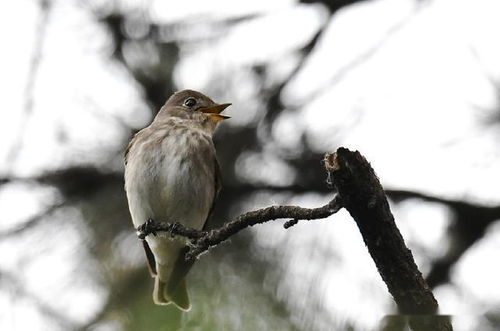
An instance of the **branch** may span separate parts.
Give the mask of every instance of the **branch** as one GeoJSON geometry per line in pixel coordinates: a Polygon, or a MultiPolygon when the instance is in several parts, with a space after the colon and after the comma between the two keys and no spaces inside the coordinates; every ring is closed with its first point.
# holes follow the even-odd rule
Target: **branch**
{"type": "Polygon", "coordinates": [[[11,296],[10,300],[8,299],[11,303],[17,300],[28,300],[42,314],[51,318],[51,321],[59,325],[61,330],[75,330],[77,323],[68,317],[58,309],[53,306],[50,301],[46,302],[33,293],[26,289],[27,287],[20,279],[17,274],[11,272],[6,270],[0,269],[0,286],[6,286],[7,292],[11,296]]]}
{"type": "Polygon", "coordinates": [[[352,72],[357,69],[362,65],[366,63],[376,55],[390,40],[411,23],[414,18],[429,4],[425,2],[420,2],[415,5],[415,9],[406,16],[388,28],[382,36],[372,44],[358,54],[348,63],[337,71],[333,77],[325,84],[316,90],[301,98],[301,102],[293,107],[287,107],[290,109],[299,109],[312,100],[328,92],[333,87],[344,81],[345,78],[352,72]]]}
{"type": "Polygon", "coordinates": [[[28,68],[28,75],[25,88],[24,89],[24,111],[21,115],[21,119],[19,127],[16,130],[16,134],[10,147],[6,158],[8,165],[9,174],[14,166],[21,149],[23,148],[23,140],[26,129],[28,126],[29,116],[33,113],[35,93],[35,85],[38,79],[42,57],[43,57],[43,49],[53,6],[52,1],[48,0],[39,0],[39,11],[40,11],[35,31],[36,34],[34,40],[33,49],[28,68]]]}
{"type": "Polygon", "coordinates": [[[406,199],[415,199],[442,204],[452,210],[454,216],[450,225],[447,230],[449,237],[451,241],[444,256],[432,261],[430,270],[427,275],[426,282],[433,288],[449,281],[450,271],[457,261],[477,242],[483,238],[489,226],[493,223],[500,219],[500,205],[490,206],[480,205],[461,200],[448,199],[417,192],[398,190],[386,190],[386,194],[392,199],[397,202],[406,199]]]}
{"type": "Polygon", "coordinates": [[[342,202],[337,194],[328,204],[321,207],[315,208],[304,208],[296,206],[273,206],[245,213],[220,228],[209,231],[202,231],[187,227],[177,223],[157,222],[151,219],[142,225],[138,227],[137,232],[139,238],[144,239],[147,235],[152,234],[156,235],[159,232],[169,232],[172,236],[179,235],[191,239],[190,248],[186,255],[186,260],[192,260],[196,258],[211,247],[215,246],[244,229],[251,226],[279,219],[291,219],[284,224],[285,229],[294,225],[300,220],[312,220],[325,218],[339,211],[342,207],[342,202]]]}
{"type": "Polygon", "coordinates": [[[247,227],[277,219],[287,218],[292,219],[284,224],[285,229],[292,226],[300,220],[308,220],[325,218],[335,213],[344,206],[354,219],[381,276],[402,314],[408,314],[410,327],[415,331],[438,331],[453,330],[448,316],[437,316],[438,304],[417,266],[395,223],[384,191],[374,171],[366,159],[358,152],[352,152],[344,148],[339,148],[336,153],[325,155],[325,166],[328,173],[328,183],[334,185],[338,193],[329,203],[322,207],[310,209],[296,206],[274,206],[246,213],[218,229],[210,231],[202,231],[185,227],[178,223],[160,223],[150,220],[138,228],[138,235],[142,240],[148,235],[163,231],[170,232],[172,236],[180,235],[191,239],[190,248],[186,255],[186,260],[192,260],[210,248],[222,242],[247,227]]]}
{"type": "Polygon", "coordinates": [[[65,201],[56,203],[52,205],[43,211],[31,217],[23,222],[19,225],[0,231],[0,239],[2,239],[24,234],[26,230],[32,229],[34,227],[44,220],[53,213],[60,208],[64,207],[69,201],[65,201]]]}
{"type": "Polygon", "coordinates": [[[414,330],[452,330],[451,324],[446,316],[436,316],[438,309],[438,304],[431,291],[414,261],[411,251],[407,247],[396,225],[383,189],[373,169],[366,159],[358,152],[352,152],[344,148],[339,148],[336,153],[325,155],[325,165],[333,179],[333,183],[341,196],[344,206],[354,219],[361,233],[370,254],[383,280],[386,284],[401,313],[410,315],[410,327],[414,330]]]}

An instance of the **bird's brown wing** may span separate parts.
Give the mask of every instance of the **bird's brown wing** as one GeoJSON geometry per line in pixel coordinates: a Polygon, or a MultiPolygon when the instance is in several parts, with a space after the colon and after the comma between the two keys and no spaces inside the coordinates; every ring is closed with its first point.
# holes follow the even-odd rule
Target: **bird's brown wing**
{"type": "Polygon", "coordinates": [[[126,166],[128,162],[128,158],[130,150],[136,139],[140,131],[136,133],[135,133],[133,137],[130,141],[125,151],[124,156],[124,163],[126,166]]]}
{"type": "MultiPolygon", "coordinates": [[[[173,291],[177,287],[179,283],[186,275],[191,268],[195,260],[187,261],[185,259],[185,254],[189,251],[189,247],[186,245],[179,255],[177,259],[170,279],[168,285],[169,291],[173,291]]],[[[203,230],[206,230],[209,219],[214,209],[216,199],[218,194],[221,189],[222,184],[221,179],[221,170],[218,162],[216,158],[214,158],[214,195],[212,204],[204,224],[203,230]]]]}
{"type": "Polygon", "coordinates": [[[151,277],[153,277],[153,278],[157,276],[156,264],[154,255],[150,248],[148,244],[145,240],[142,240],[143,245],[146,255],[148,263],[148,269],[150,273],[151,277]]]}
{"type": "MultiPolygon", "coordinates": [[[[216,199],[221,189],[222,185],[221,179],[222,179],[220,166],[216,158],[214,158],[214,188],[215,186],[213,201],[203,228],[204,231],[207,226],[210,217],[214,209],[216,199]]],[[[170,285],[177,284],[178,280],[184,277],[192,266],[193,262],[186,262],[184,258],[187,251],[189,247],[185,247],[185,250],[180,254],[176,263],[176,271],[174,274],[178,276],[171,280],[170,285]]],[[[147,242],[143,240],[143,245],[146,255],[148,263],[148,268],[150,273],[153,278],[157,276],[156,263],[154,255],[151,250],[147,242]]],[[[130,143],[128,149],[127,147],[126,156],[130,147],[130,143]]]]}
{"type": "MultiPolygon", "coordinates": [[[[157,274],[155,257],[148,244],[145,240],[142,240],[143,245],[147,259],[148,263],[148,269],[152,277],[155,277],[157,274]]],[[[135,133],[133,137],[129,143],[125,151],[124,156],[124,163],[126,167],[126,164],[127,166],[129,153],[133,144],[141,131],[135,133]]]]}
{"type": "Polygon", "coordinates": [[[220,166],[216,158],[214,158],[214,185],[215,187],[213,201],[203,227],[204,232],[207,228],[208,224],[208,220],[209,220],[213,212],[215,206],[215,202],[220,191],[222,186],[222,178],[220,166]]]}
{"type": "MultiPolygon", "coordinates": [[[[195,260],[186,261],[185,255],[189,250],[189,246],[185,246],[178,256],[176,261],[170,278],[167,285],[167,291],[171,293],[175,292],[179,285],[179,284],[186,275],[191,268],[195,260]]],[[[213,211],[215,203],[216,198],[221,188],[221,174],[220,167],[216,158],[214,156],[214,195],[212,204],[204,224],[203,230],[205,230],[207,226],[208,221],[213,211]]]]}

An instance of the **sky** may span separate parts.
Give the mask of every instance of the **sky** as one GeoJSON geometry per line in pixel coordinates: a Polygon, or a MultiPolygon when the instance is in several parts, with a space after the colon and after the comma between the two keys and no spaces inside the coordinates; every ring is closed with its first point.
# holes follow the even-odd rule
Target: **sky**
{"type": "MultiPolygon", "coordinates": [[[[386,188],[407,189],[488,206],[500,204],[500,195],[497,188],[500,183],[499,122],[493,122],[500,100],[489,78],[500,80],[499,58],[500,2],[492,0],[463,0],[411,1],[379,0],[352,6],[336,13],[308,62],[284,91],[282,98],[287,109],[277,120],[271,133],[278,138],[276,148],[293,148],[302,131],[318,151],[331,151],[334,143],[360,150],[369,159],[386,188]]],[[[118,124],[123,123],[132,128],[144,127],[151,120],[139,90],[125,69],[110,59],[109,35],[85,7],[75,1],[55,1],[45,28],[36,1],[0,2],[0,39],[8,46],[0,62],[0,110],[0,173],[19,177],[28,176],[76,162],[84,162],[121,170],[119,163],[107,164],[93,149],[114,150],[129,138],[118,124]],[[41,58],[32,88],[28,79],[38,29],[45,29],[41,58]],[[33,106],[25,95],[32,90],[33,106]],[[22,151],[12,158],[13,150],[22,151]]],[[[250,98],[257,91],[254,80],[244,72],[235,76],[235,70],[251,63],[272,62],[276,78],[292,70],[298,59],[289,51],[307,42],[328,18],[321,6],[298,6],[292,1],[254,1],[236,5],[234,1],[220,0],[212,2],[191,0],[176,4],[176,10],[169,10],[171,1],[151,1],[151,11],[147,13],[157,23],[183,21],[207,22],[225,17],[239,17],[251,14],[262,15],[230,31],[214,43],[188,39],[181,51],[182,58],[174,74],[179,88],[209,89],[214,77],[233,75],[240,87],[235,94],[232,108],[233,124],[243,126],[259,115],[258,104],[245,114],[238,114],[238,103],[250,98]]],[[[317,295],[324,295],[324,309],[358,321],[361,327],[370,328],[393,306],[353,223],[344,212],[313,228],[301,224],[285,233],[278,224],[255,228],[262,249],[274,249],[287,242],[299,242],[306,250],[283,257],[289,274],[281,286],[281,292],[308,293],[300,285],[305,279],[313,282],[318,272],[323,273],[317,295]],[[321,266],[322,255],[310,251],[324,246],[339,256],[352,256],[321,270],[299,268],[313,255],[321,266]],[[320,237],[326,235],[332,240],[326,245],[320,237]],[[335,297],[351,298],[340,303],[335,297]]],[[[105,300],[94,294],[100,283],[81,276],[67,297],[58,287],[60,279],[45,272],[55,267],[60,278],[70,277],[78,266],[73,262],[85,237],[85,230],[68,226],[58,246],[47,243],[35,248],[6,240],[0,243],[1,267],[13,273],[21,267],[20,281],[54,310],[66,306],[71,323],[82,322],[92,317],[105,300]],[[23,260],[40,249],[47,253],[36,264],[22,265],[23,260]],[[62,299],[57,303],[50,299],[54,292],[62,299]],[[70,299],[76,295],[80,298],[78,305],[70,299]]],[[[435,292],[443,313],[463,316],[457,330],[465,330],[475,323],[463,315],[479,315],[500,299],[500,267],[484,262],[495,260],[500,252],[500,228],[497,223],[466,255],[455,268],[451,284],[437,288],[435,292]]],[[[451,211],[437,204],[408,202],[392,207],[398,224],[420,267],[425,273],[427,257],[442,249],[451,211]]],[[[60,198],[57,192],[28,184],[4,186],[0,192],[0,231],[6,231],[60,198]]],[[[37,329],[37,325],[49,323],[29,300],[16,300],[11,296],[0,296],[0,329],[37,329]]],[[[286,184],[289,170],[283,162],[269,155],[265,161],[271,171],[248,171],[242,175],[253,181],[270,181],[278,186],[286,184]]],[[[329,197],[312,195],[292,198],[291,202],[306,206],[317,206],[329,197]]],[[[279,202],[280,196],[248,202],[248,209],[279,202]]],[[[123,7],[132,10],[143,2],[123,1],[123,7]]],[[[23,241],[28,242],[40,240],[41,230],[23,241]]],[[[82,216],[71,210],[64,210],[76,219],[82,216]]],[[[240,162],[256,162],[254,154],[240,162]]],[[[105,6],[104,2],[94,1],[93,6],[105,6]]]]}

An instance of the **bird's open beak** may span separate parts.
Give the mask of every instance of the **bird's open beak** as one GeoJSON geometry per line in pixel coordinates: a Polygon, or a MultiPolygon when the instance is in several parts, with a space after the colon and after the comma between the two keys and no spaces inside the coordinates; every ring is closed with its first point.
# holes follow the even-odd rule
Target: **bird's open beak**
{"type": "Polygon", "coordinates": [[[229,116],[221,115],[220,113],[226,108],[232,104],[230,103],[226,103],[224,104],[219,104],[211,107],[201,108],[198,110],[200,111],[207,114],[213,119],[218,122],[226,119],[230,118],[229,116]]]}

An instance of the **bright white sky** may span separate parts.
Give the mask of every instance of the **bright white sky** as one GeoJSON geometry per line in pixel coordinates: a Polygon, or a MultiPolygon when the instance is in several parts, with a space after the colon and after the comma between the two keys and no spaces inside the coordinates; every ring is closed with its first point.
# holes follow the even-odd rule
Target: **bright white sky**
{"type": "MultiPolygon", "coordinates": [[[[386,187],[407,189],[486,204],[500,204],[500,178],[499,127],[490,120],[498,106],[499,99],[484,73],[500,78],[500,35],[500,2],[493,0],[436,0],[417,8],[412,0],[381,0],[353,6],[336,14],[310,60],[293,82],[286,87],[283,97],[286,105],[292,109],[305,105],[295,113],[287,112],[279,118],[272,131],[283,148],[292,147],[299,134],[289,134],[304,131],[319,151],[331,151],[340,144],[361,151],[371,162],[386,187]],[[356,60],[373,49],[378,49],[358,66],[356,60]],[[351,66],[355,67],[344,76],[343,69],[351,66]]],[[[133,127],[142,127],[149,121],[141,96],[124,69],[109,60],[108,36],[85,8],[70,1],[56,1],[42,52],[42,60],[34,91],[35,105],[32,116],[23,115],[26,80],[37,27],[38,7],[34,1],[0,2],[0,38],[7,46],[0,62],[0,90],[4,92],[0,101],[0,159],[5,159],[19,131],[25,129],[22,149],[14,165],[0,162],[0,171],[14,170],[18,176],[28,175],[78,160],[99,164],[101,158],[93,150],[120,147],[128,137],[112,118],[117,117],[133,127]]],[[[175,1],[176,10],[171,10],[172,1],[153,1],[152,19],[159,22],[213,20],[250,14],[265,14],[246,24],[240,25],[214,44],[187,45],[175,76],[180,87],[206,89],[215,75],[232,74],[243,65],[267,61],[275,63],[276,75],[290,70],[297,59],[287,53],[307,40],[327,18],[321,7],[296,6],[290,1],[256,1],[239,3],[223,0],[211,1],[175,1]]],[[[322,232],[306,225],[286,233],[290,242],[319,242],[326,232],[332,240],[330,248],[339,255],[352,254],[350,258],[324,269],[323,286],[326,310],[350,317],[368,328],[390,307],[390,301],[355,228],[346,215],[341,215],[322,225],[322,232]],[[366,291],[371,291],[373,302],[367,299],[366,291]]],[[[500,252],[500,231],[495,227],[481,243],[472,249],[458,266],[454,276],[454,286],[436,290],[443,312],[480,314],[490,302],[498,304],[500,268],[483,262],[495,260],[500,252]]],[[[441,252],[449,211],[434,205],[403,204],[394,210],[402,231],[422,268],[426,269],[425,256],[441,252]]],[[[47,301],[57,288],[58,280],[43,272],[59,267],[61,278],[70,277],[74,266],[60,262],[76,260],[67,256],[78,255],[78,233],[68,228],[68,237],[35,264],[24,266],[21,278],[35,294],[47,301]],[[27,273],[35,269],[37,277],[27,273]]],[[[41,199],[53,194],[26,187],[10,186],[0,192],[1,230],[44,206],[41,199]],[[19,212],[19,198],[28,202],[19,212]]],[[[34,306],[24,300],[14,302],[0,296],[0,309],[7,318],[0,318],[0,330],[38,329],[40,320],[22,318],[25,314],[36,315],[34,306]]],[[[62,297],[72,319],[79,322],[89,317],[89,306],[98,308],[104,299],[90,295],[98,284],[81,284],[71,290],[82,299],[76,305],[62,297]]],[[[307,250],[286,258],[290,274],[283,286],[289,290],[313,276],[312,270],[307,274],[299,267],[311,256],[307,250]]],[[[15,243],[7,241],[0,244],[0,255],[20,256],[0,267],[12,272],[19,267],[23,248],[15,243]]],[[[255,92],[252,82],[243,75],[238,83],[240,101],[255,92]]],[[[303,197],[295,203],[318,205],[321,197],[303,197]]],[[[286,170],[276,161],[273,168],[285,178],[286,170]]],[[[272,232],[273,239],[285,233],[277,225],[272,232]]],[[[233,102],[232,116],[238,118],[238,104],[233,102]]],[[[262,230],[261,245],[270,245],[262,230]]],[[[284,180],[275,174],[276,184],[284,180]]],[[[130,2],[126,6],[133,8],[138,3],[130,2]]],[[[318,246],[303,244],[313,250],[318,246]]]]}

